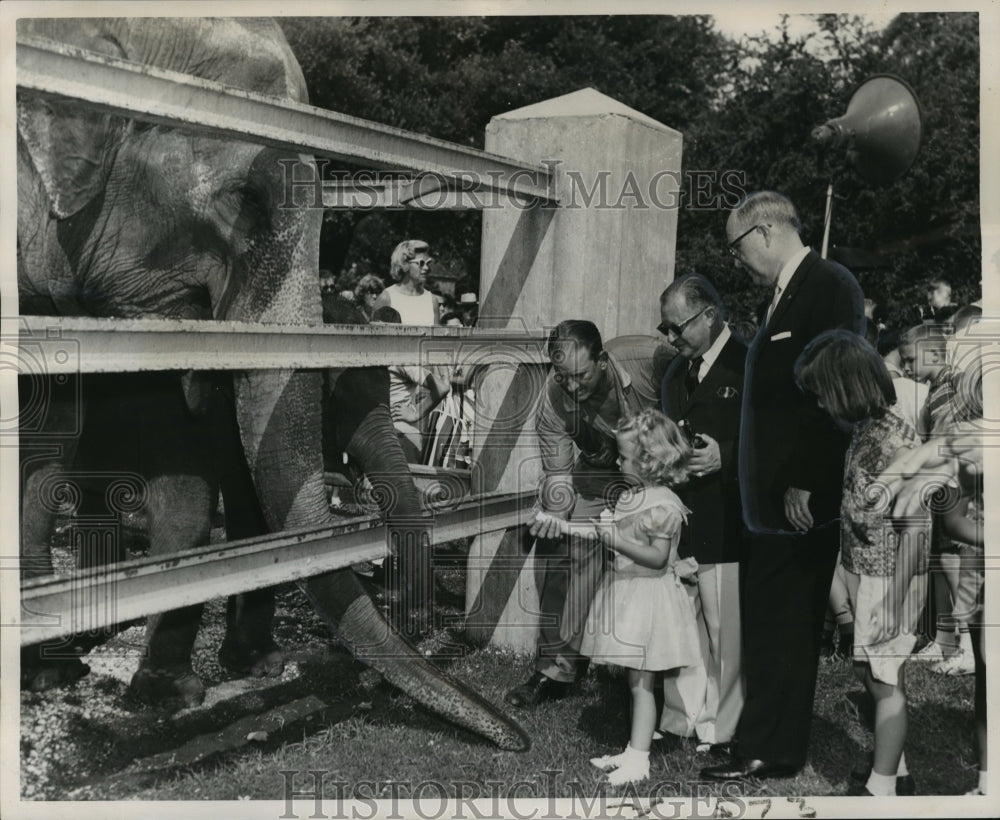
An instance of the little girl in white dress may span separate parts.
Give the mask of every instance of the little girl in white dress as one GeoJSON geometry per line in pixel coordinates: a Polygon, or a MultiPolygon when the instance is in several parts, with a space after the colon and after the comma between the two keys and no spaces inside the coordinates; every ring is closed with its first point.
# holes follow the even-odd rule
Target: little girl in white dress
{"type": "MultiPolygon", "coordinates": [[[[605,510],[593,531],[582,533],[596,537],[615,552],[614,570],[605,574],[590,611],[581,644],[581,653],[596,663],[627,667],[632,699],[631,739],[622,754],[591,759],[591,764],[609,771],[608,782],[614,786],[643,780],[649,777],[649,751],[657,716],[653,690],[657,672],[702,663],[694,603],[684,587],[684,578],[696,579],[697,563],[692,557],[678,561],[677,550],[680,532],[688,511],[668,485],[684,481],[691,450],[675,423],[656,410],[646,410],[622,423],[617,431],[620,470],[630,486],[620,497],[613,512],[605,510]]],[[[581,534],[576,524],[573,534],[581,534]]]]}

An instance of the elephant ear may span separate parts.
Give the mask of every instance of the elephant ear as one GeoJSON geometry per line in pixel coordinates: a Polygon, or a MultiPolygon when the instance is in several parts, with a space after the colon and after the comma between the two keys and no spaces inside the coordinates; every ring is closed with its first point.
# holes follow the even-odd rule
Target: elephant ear
{"type": "Polygon", "coordinates": [[[18,133],[48,196],[50,213],[56,218],[63,219],[76,213],[101,194],[107,181],[119,146],[131,127],[131,121],[118,117],[89,111],[77,104],[48,100],[32,95],[19,95],[17,106],[18,133]]]}
{"type": "MultiPolygon", "coordinates": [[[[78,212],[102,193],[114,162],[117,148],[133,124],[128,119],[94,111],[74,101],[46,99],[29,92],[18,92],[17,115],[18,134],[47,194],[51,215],[62,220],[78,212]]],[[[127,57],[114,21],[98,19],[48,18],[24,18],[17,21],[18,36],[48,40],[52,47],[78,49],[121,58],[127,57]]]]}

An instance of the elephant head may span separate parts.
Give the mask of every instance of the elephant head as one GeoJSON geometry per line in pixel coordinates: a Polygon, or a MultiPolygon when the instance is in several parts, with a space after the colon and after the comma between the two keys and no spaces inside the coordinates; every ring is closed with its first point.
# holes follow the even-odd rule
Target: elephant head
{"type": "MultiPolygon", "coordinates": [[[[321,210],[302,207],[280,207],[289,159],[307,171],[313,160],[256,145],[91,112],[81,105],[23,94],[18,101],[18,279],[22,313],[127,317],[206,318],[264,323],[321,324],[318,262],[321,210]]],[[[43,19],[19,21],[19,34],[36,36],[290,100],[305,102],[307,96],[301,71],[276,22],[247,19],[43,19]]],[[[235,373],[233,392],[243,449],[266,526],[272,531],[332,524],[323,481],[320,371],[259,370],[235,373]]],[[[421,703],[513,750],[528,747],[524,732],[469,689],[443,676],[389,628],[350,570],[344,570],[304,582],[305,591],[343,641],[421,703]]],[[[198,377],[183,380],[188,405],[196,411],[202,396],[198,377]]]]}

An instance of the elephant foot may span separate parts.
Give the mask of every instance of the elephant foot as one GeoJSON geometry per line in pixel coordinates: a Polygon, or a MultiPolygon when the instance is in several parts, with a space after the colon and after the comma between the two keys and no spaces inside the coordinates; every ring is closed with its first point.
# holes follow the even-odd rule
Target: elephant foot
{"type": "Polygon", "coordinates": [[[250,646],[227,637],[220,648],[218,659],[221,666],[231,677],[280,677],[284,670],[284,655],[282,650],[272,639],[258,647],[250,646]]]}
{"type": "Polygon", "coordinates": [[[141,666],[131,679],[129,690],[136,698],[147,705],[165,708],[188,708],[200,705],[205,700],[205,686],[190,666],[182,666],[159,668],[141,666]]]}
{"type": "Polygon", "coordinates": [[[59,659],[37,661],[29,665],[22,663],[21,674],[21,681],[22,689],[37,692],[43,692],[60,686],[74,683],[85,676],[90,672],[90,667],[78,658],[61,658],[59,659]]]}

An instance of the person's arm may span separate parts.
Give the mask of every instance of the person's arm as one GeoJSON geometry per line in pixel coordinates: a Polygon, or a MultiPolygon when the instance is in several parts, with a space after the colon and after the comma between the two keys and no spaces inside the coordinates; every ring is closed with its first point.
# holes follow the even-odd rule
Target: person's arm
{"type": "MultiPolygon", "coordinates": [[[[414,424],[424,419],[441,401],[443,397],[435,387],[431,387],[426,383],[418,385],[414,392],[412,400],[402,407],[401,420],[414,424]]],[[[429,377],[428,382],[433,380],[429,377]]]]}
{"type": "Polygon", "coordinates": [[[936,485],[944,485],[959,490],[962,484],[974,485],[982,472],[983,454],[981,433],[970,425],[957,425],[949,434],[931,439],[920,446],[897,454],[878,479],[893,500],[892,515],[898,518],[913,516],[926,509],[925,496],[936,485]]]}
{"type": "Polygon", "coordinates": [[[411,401],[406,404],[402,410],[401,416],[404,421],[415,423],[423,419],[443,400],[450,390],[450,381],[447,377],[433,369],[428,370],[420,366],[403,368],[409,379],[416,384],[411,401]]]}
{"type": "Polygon", "coordinates": [[[679,533],[667,534],[659,534],[647,533],[645,542],[636,541],[623,537],[613,522],[602,521],[597,523],[563,522],[560,529],[561,534],[599,540],[603,545],[626,556],[639,565],[654,569],[661,569],[667,565],[675,548],[679,533]]]}
{"type": "Polygon", "coordinates": [[[386,288],[379,294],[374,303],[372,309],[372,314],[379,308],[384,306],[391,307],[391,297],[388,288],[386,288]]]}
{"type": "MultiPolygon", "coordinates": [[[[831,476],[843,475],[844,442],[825,412],[819,408],[811,397],[797,396],[796,426],[787,433],[796,443],[792,451],[798,455],[789,466],[788,487],[784,497],[786,517],[795,528],[803,531],[812,527],[814,522],[809,507],[811,493],[830,487],[831,476]]],[[[827,272],[827,281],[822,293],[818,295],[810,318],[809,337],[814,338],[826,330],[845,328],[863,336],[865,325],[863,294],[856,281],[845,269],[834,269],[827,272]]]]}
{"type": "Polygon", "coordinates": [[[964,494],[959,497],[958,503],[949,508],[941,517],[943,531],[948,537],[966,544],[982,547],[984,546],[984,535],[983,528],[980,523],[968,517],[966,513],[970,497],[964,494]]]}
{"type": "Polygon", "coordinates": [[[602,527],[599,531],[602,543],[606,546],[625,555],[639,565],[654,569],[661,569],[668,564],[675,539],[660,535],[647,534],[647,539],[644,543],[624,539],[613,527],[602,527]]]}
{"type": "Polygon", "coordinates": [[[549,380],[545,381],[535,417],[535,424],[544,475],[539,488],[538,508],[528,530],[532,536],[546,538],[558,537],[575,503],[576,495],[572,475],[575,451],[564,422],[552,405],[549,392],[549,380]]]}
{"type": "Polygon", "coordinates": [[[582,525],[570,523],[565,527],[565,533],[600,539],[603,545],[626,556],[639,565],[654,569],[663,569],[675,557],[680,535],[681,517],[675,510],[659,506],[642,511],[634,530],[640,541],[623,536],[609,514],[603,515],[597,523],[582,525]]]}

